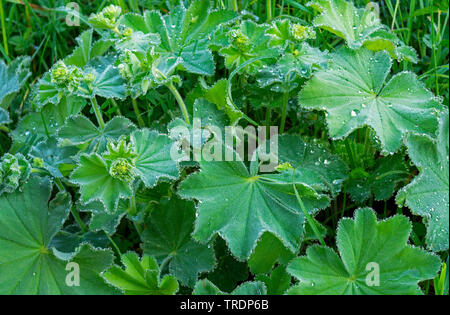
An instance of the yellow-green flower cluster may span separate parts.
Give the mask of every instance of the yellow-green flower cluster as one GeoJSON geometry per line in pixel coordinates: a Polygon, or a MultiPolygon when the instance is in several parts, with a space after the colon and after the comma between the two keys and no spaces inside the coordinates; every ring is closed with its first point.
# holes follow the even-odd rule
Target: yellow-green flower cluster
{"type": "Polygon", "coordinates": [[[80,86],[83,81],[88,85],[95,81],[95,76],[91,73],[86,74],[79,68],[74,66],[70,66],[66,65],[63,61],[59,61],[51,70],[51,82],[55,84],[61,88],[67,88],[71,93],[77,90],[80,86]]]}
{"type": "Polygon", "coordinates": [[[109,142],[107,145],[107,152],[103,154],[103,158],[110,163],[109,172],[112,177],[119,179],[126,182],[131,182],[135,178],[134,163],[134,158],[137,157],[132,143],[128,143],[123,137],[116,142],[109,142]]]}
{"type": "Polygon", "coordinates": [[[301,41],[309,39],[313,39],[316,37],[316,33],[312,27],[305,26],[298,24],[293,24],[290,30],[291,34],[296,40],[301,41]]]}
{"type": "Polygon", "coordinates": [[[118,27],[119,23],[119,18],[121,14],[122,10],[119,6],[111,5],[106,7],[105,7],[102,11],[96,14],[92,14],[89,19],[89,21],[94,27],[106,29],[115,29],[118,27]]]}
{"type": "Polygon", "coordinates": [[[113,177],[126,182],[131,182],[135,177],[134,167],[130,161],[124,158],[120,158],[120,159],[113,160],[109,169],[109,172],[111,175],[113,177]]]}
{"type": "Polygon", "coordinates": [[[231,44],[240,51],[245,51],[249,49],[250,43],[249,39],[245,34],[244,35],[240,29],[234,29],[229,32],[229,36],[231,44]]]}

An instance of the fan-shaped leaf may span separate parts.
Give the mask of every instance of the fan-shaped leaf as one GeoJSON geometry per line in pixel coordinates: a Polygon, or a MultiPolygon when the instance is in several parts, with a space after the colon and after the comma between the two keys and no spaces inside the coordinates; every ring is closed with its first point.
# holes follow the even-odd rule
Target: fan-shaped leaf
{"type": "Polygon", "coordinates": [[[122,262],[125,266],[125,270],[115,265],[103,273],[103,277],[109,282],[121,290],[128,295],[172,295],[176,293],[179,287],[176,278],[167,275],[160,279],[160,272],[159,267],[154,258],[148,256],[144,256],[140,260],[136,253],[132,252],[122,255],[122,262]]]}
{"type": "MultiPolygon", "coordinates": [[[[181,184],[179,192],[182,197],[199,200],[198,215],[193,238],[206,243],[214,234],[219,233],[227,242],[232,254],[241,259],[247,259],[255,246],[258,239],[265,230],[277,235],[291,251],[296,251],[302,237],[304,218],[294,194],[292,183],[283,182],[283,176],[258,174],[250,173],[244,163],[239,161],[205,162],[200,162],[201,172],[192,175],[181,184]]],[[[326,196],[319,194],[307,185],[302,184],[300,190],[307,208],[311,213],[326,206],[329,200],[326,196]]],[[[253,170],[258,169],[256,160],[249,169],[253,170]]]]}
{"type": "Polygon", "coordinates": [[[77,145],[86,143],[90,143],[90,148],[96,148],[98,152],[102,153],[106,149],[106,145],[108,141],[119,139],[122,135],[126,135],[132,132],[135,128],[134,124],[131,121],[124,117],[117,116],[107,122],[103,130],[95,126],[86,116],[76,115],[75,116],[71,116],[67,119],[65,124],[58,132],[58,137],[62,140],[67,141],[73,145],[77,145]]]}
{"type": "Polygon", "coordinates": [[[407,243],[411,230],[411,223],[406,217],[398,215],[377,223],[376,214],[369,208],[357,210],[354,219],[341,219],[337,234],[337,245],[340,257],[330,247],[312,246],[308,248],[305,256],[293,260],[288,268],[288,272],[298,279],[300,283],[289,290],[289,294],[420,294],[419,281],[434,278],[440,267],[440,259],[436,256],[416,247],[411,247],[407,243]]]}
{"type": "MultiPolygon", "coordinates": [[[[236,288],[230,295],[267,295],[267,290],[263,282],[258,281],[256,282],[246,282],[236,288]]],[[[193,294],[196,295],[228,295],[228,293],[222,291],[216,286],[211,282],[208,279],[198,281],[194,289],[193,294]]]]}
{"type": "Polygon", "coordinates": [[[102,39],[94,42],[93,35],[93,30],[91,29],[83,32],[80,36],[75,39],[78,45],[74,50],[72,54],[64,59],[64,61],[67,65],[71,65],[82,68],[88,64],[88,62],[97,57],[101,56],[108,51],[109,48],[114,44],[114,40],[110,39],[102,39]]]}
{"type": "Polygon", "coordinates": [[[177,162],[172,159],[171,154],[171,149],[174,143],[169,137],[147,129],[142,130],[137,130],[131,134],[131,141],[135,148],[137,156],[135,160],[135,166],[137,175],[138,175],[147,187],[153,187],[159,179],[169,179],[174,180],[178,178],[179,172],[177,162]]]}
{"type": "Polygon", "coordinates": [[[169,268],[170,273],[173,275],[185,285],[192,287],[194,286],[198,277],[199,273],[210,271],[214,268],[215,263],[214,252],[211,245],[203,245],[191,239],[191,234],[194,229],[195,209],[193,202],[180,200],[173,197],[169,200],[166,200],[161,203],[153,210],[150,218],[146,223],[146,229],[143,234],[144,248],[144,253],[153,256],[161,261],[170,257],[169,268]]]}
{"type": "Polygon", "coordinates": [[[112,213],[116,211],[118,204],[120,198],[127,198],[132,196],[132,189],[129,182],[123,180],[115,177],[111,174],[110,165],[99,155],[96,152],[89,155],[81,154],[79,161],[79,166],[71,173],[71,181],[76,184],[80,185],[81,199],[82,204],[97,200],[101,201],[104,205],[108,212],[112,213]]]}
{"type": "Polygon", "coordinates": [[[3,60],[0,60],[0,108],[8,108],[10,103],[12,99],[21,88],[25,82],[32,73],[28,70],[31,61],[31,57],[19,57],[10,64],[6,65],[3,60]]]}
{"type": "Polygon", "coordinates": [[[437,127],[436,110],[442,107],[434,99],[433,94],[423,86],[413,73],[405,72],[400,73],[392,77],[390,81],[386,82],[391,66],[391,58],[384,52],[373,53],[365,49],[354,51],[342,49],[332,56],[332,61],[328,69],[319,71],[315,75],[305,86],[299,96],[299,102],[304,108],[327,110],[327,119],[330,135],[335,139],[343,138],[357,128],[368,125],[374,129],[385,150],[389,152],[395,152],[400,148],[403,135],[407,132],[413,131],[421,133],[434,134],[437,127]]]}
{"type": "Polygon", "coordinates": [[[448,111],[444,111],[441,115],[439,120],[440,124],[437,141],[427,136],[411,134],[407,136],[406,141],[409,155],[413,162],[421,171],[419,175],[407,186],[398,193],[397,198],[397,203],[402,203],[405,201],[407,206],[411,209],[414,214],[426,217],[428,228],[426,239],[427,246],[434,251],[441,251],[449,249],[449,120],[448,111]]]}
{"type": "Polygon", "coordinates": [[[113,253],[108,250],[97,250],[88,245],[83,245],[74,253],[64,255],[54,250],[50,244],[56,233],[61,229],[70,209],[70,198],[64,194],[59,194],[49,203],[51,188],[49,180],[33,177],[25,186],[23,192],[15,192],[11,194],[0,196],[0,283],[0,294],[111,294],[115,291],[105,283],[99,274],[113,263],[113,253]],[[71,269],[65,269],[69,262],[78,264],[80,275],[80,286],[69,286],[66,280],[71,269]],[[66,259],[61,258],[66,255],[66,259]]]}

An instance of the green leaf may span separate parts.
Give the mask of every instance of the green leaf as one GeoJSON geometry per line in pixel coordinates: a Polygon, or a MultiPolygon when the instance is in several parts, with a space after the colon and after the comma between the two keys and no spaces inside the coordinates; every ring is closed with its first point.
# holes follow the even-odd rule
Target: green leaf
{"type": "Polygon", "coordinates": [[[47,71],[43,76],[38,82],[37,86],[38,94],[36,97],[37,102],[36,102],[39,107],[42,107],[49,103],[52,104],[58,104],[63,96],[64,95],[51,80],[51,73],[47,71]]]}
{"type": "Polygon", "coordinates": [[[280,266],[273,270],[269,277],[261,274],[256,276],[254,280],[263,282],[267,288],[267,294],[272,295],[283,295],[289,288],[291,284],[291,276],[286,272],[285,267],[280,266]]]}
{"type": "Polygon", "coordinates": [[[31,167],[29,163],[21,153],[14,155],[7,153],[0,158],[0,196],[4,193],[11,193],[21,188],[22,185],[26,183],[30,175],[31,171],[31,167]]]}
{"type": "Polygon", "coordinates": [[[229,250],[225,241],[222,238],[218,237],[215,239],[214,246],[215,254],[217,261],[216,266],[213,272],[208,273],[208,279],[211,281],[219,288],[223,291],[230,292],[240,283],[248,279],[249,273],[247,263],[238,261],[233,257],[229,250]]]}
{"type": "Polygon", "coordinates": [[[111,29],[109,30],[117,29],[119,25],[119,19],[122,12],[122,7],[118,6],[112,4],[105,7],[100,12],[96,14],[92,13],[89,17],[88,21],[94,28],[101,29],[111,29]]]}
{"type": "Polygon", "coordinates": [[[363,47],[373,51],[378,51],[387,50],[393,58],[401,60],[405,59],[413,62],[417,62],[417,53],[410,47],[405,46],[394,33],[389,30],[388,27],[382,24],[374,6],[358,9],[355,7],[352,1],[338,0],[315,0],[307,4],[322,13],[318,16],[316,16],[313,22],[316,27],[319,27],[331,32],[345,40],[349,48],[356,49],[363,47]]]}
{"type": "Polygon", "coordinates": [[[299,96],[300,105],[306,108],[323,110],[327,110],[327,121],[330,135],[334,139],[344,138],[355,129],[368,125],[374,129],[385,151],[393,153],[400,148],[403,135],[408,132],[412,131],[420,133],[434,134],[437,127],[436,111],[443,106],[436,102],[432,93],[410,72],[402,72],[394,76],[387,83],[386,80],[391,68],[391,60],[387,53],[383,52],[374,53],[364,49],[357,51],[342,49],[332,56],[332,62],[327,69],[316,72],[315,76],[306,84],[299,96]]]}
{"type": "Polygon", "coordinates": [[[31,57],[19,57],[12,62],[8,65],[5,64],[3,60],[0,60],[0,108],[7,109],[15,96],[20,90],[25,83],[28,78],[31,74],[29,68],[31,61],[31,57]]]}
{"type": "MultiPolygon", "coordinates": [[[[251,59],[261,57],[265,59],[274,58],[278,55],[278,49],[269,47],[270,36],[265,34],[267,27],[266,25],[259,25],[251,21],[247,20],[242,22],[239,26],[232,29],[228,32],[229,41],[229,45],[223,48],[218,52],[225,57],[225,66],[229,69],[235,69],[251,59]]],[[[240,73],[245,72],[249,74],[253,74],[265,64],[264,60],[258,60],[243,67],[239,72],[240,73]]]]}
{"type": "Polygon", "coordinates": [[[2,108],[0,108],[0,125],[5,124],[7,124],[11,122],[9,115],[9,112],[2,108]]]}
{"type": "MultiPolygon", "coordinates": [[[[322,145],[311,142],[306,142],[298,136],[292,135],[283,135],[278,138],[279,144],[279,149],[278,156],[280,164],[288,162],[296,171],[296,180],[306,184],[319,190],[328,192],[335,196],[340,192],[342,184],[347,176],[348,168],[344,162],[337,156],[333,154],[322,145]]],[[[293,176],[290,171],[288,176],[293,176]]]]}
{"type": "Polygon", "coordinates": [[[151,216],[146,223],[146,228],[142,235],[144,254],[153,256],[159,261],[170,258],[169,267],[170,274],[174,275],[180,282],[187,286],[192,287],[194,286],[200,273],[211,271],[215,265],[215,261],[214,252],[211,245],[203,245],[191,239],[191,234],[194,230],[195,212],[194,204],[190,201],[184,201],[173,197],[168,200],[164,200],[152,211],[151,216]]]}
{"type": "Polygon", "coordinates": [[[125,99],[127,95],[125,86],[125,82],[120,73],[116,66],[115,68],[113,59],[109,57],[98,57],[91,61],[83,70],[88,74],[92,74],[95,79],[91,84],[83,83],[86,92],[78,90],[77,94],[83,97],[89,98],[93,98],[96,96],[100,96],[106,98],[125,99]]]}
{"type": "MultiPolygon", "coordinates": [[[[162,16],[159,11],[146,11],[143,16],[132,14],[127,14],[122,17],[121,24],[132,29],[134,31],[139,31],[145,34],[151,33],[160,35],[161,45],[155,46],[155,50],[160,56],[161,61],[164,60],[164,64],[169,64],[171,69],[179,68],[188,72],[203,75],[213,75],[215,66],[212,54],[208,47],[209,43],[208,36],[215,30],[218,25],[232,21],[238,15],[234,12],[222,11],[210,12],[210,2],[206,0],[194,1],[187,9],[182,5],[173,8],[168,15],[162,16]]],[[[167,73],[163,69],[162,73],[167,73]]]]}
{"type": "Polygon", "coordinates": [[[106,248],[111,243],[103,232],[95,232],[89,231],[83,234],[80,233],[78,228],[72,225],[73,226],[69,226],[57,233],[52,240],[50,245],[55,249],[53,250],[63,253],[69,253],[76,252],[78,247],[84,244],[89,244],[95,248],[106,248]]]}
{"type": "Polygon", "coordinates": [[[282,19],[273,21],[270,27],[265,33],[271,36],[271,38],[269,45],[272,47],[280,46],[284,49],[290,44],[294,45],[305,40],[315,38],[316,35],[314,30],[310,27],[304,26],[297,24],[292,24],[289,19],[282,19]]]}
{"type": "Polygon", "coordinates": [[[56,138],[50,138],[45,141],[39,143],[31,149],[29,155],[36,161],[42,162],[42,168],[46,169],[50,174],[52,176],[58,178],[63,177],[60,171],[59,166],[63,164],[76,164],[73,158],[79,151],[76,147],[70,146],[59,147],[56,138]]]}
{"type": "Polygon", "coordinates": [[[202,85],[202,92],[201,97],[216,105],[218,109],[225,112],[229,119],[231,125],[234,125],[236,121],[238,121],[243,116],[242,112],[238,110],[231,104],[230,104],[228,96],[227,97],[228,89],[227,80],[223,79],[216,82],[213,86],[209,87],[202,85]]]}
{"type": "Polygon", "coordinates": [[[79,211],[87,212],[91,212],[92,216],[89,225],[89,231],[98,231],[103,230],[109,235],[114,234],[121,220],[127,213],[129,206],[129,201],[120,198],[117,209],[113,213],[107,212],[102,202],[98,201],[93,201],[86,204],[80,204],[76,205],[79,211]]]}
{"type": "MultiPolygon", "coordinates": [[[[263,282],[258,281],[256,282],[246,282],[236,288],[230,295],[267,295],[267,290],[263,282]]],[[[206,279],[197,282],[192,295],[228,295],[228,293],[222,291],[218,288],[213,283],[206,279]]]]}
{"type": "Polygon", "coordinates": [[[297,258],[289,265],[287,271],[301,281],[289,290],[289,294],[401,294],[422,294],[417,282],[434,278],[440,267],[440,258],[422,249],[410,246],[407,242],[411,231],[411,223],[406,216],[398,215],[383,221],[377,222],[376,214],[369,208],[356,210],[355,219],[341,219],[337,232],[336,243],[340,256],[335,251],[328,247],[318,246],[310,246],[303,257],[297,258]]]}
{"type": "Polygon", "coordinates": [[[263,234],[250,258],[249,257],[248,265],[250,269],[253,274],[263,274],[270,273],[273,267],[277,262],[284,265],[288,263],[291,259],[295,257],[295,254],[294,254],[286,248],[280,240],[271,234],[267,232],[263,234]]]}
{"type": "Polygon", "coordinates": [[[159,35],[155,34],[145,34],[140,31],[133,31],[131,35],[123,38],[116,44],[116,48],[120,51],[131,51],[144,53],[148,51],[150,47],[161,44],[160,43],[159,35]]]}
{"type": "Polygon", "coordinates": [[[88,64],[88,62],[97,57],[104,55],[114,43],[114,40],[110,39],[102,39],[94,42],[93,35],[93,29],[88,30],[83,32],[80,36],[75,39],[78,45],[74,50],[72,54],[64,59],[65,65],[71,65],[82,68],[88,64]]]}
{"type": "Polygon", "coordinates": [[[404,201],[414,214],[422,216],[427,219],[427,231],[426,242],[428,247],[434,251],[443,251],[449,249],[449,118],[448,111],[445,111],[440,114],[439,125],[440,125],[436,140],[427,136],[411,134],[405,140],[409,155],[414,164],[419,168],[420,174],[407,186],[400,191],[397,196],[397,203],[402,204],[404,201]]]}
{"type": "MultiPolygon", "coordinates": [[[[311,224],[306,224],[305,227],[305,231],[304,240],[307,241],[315,240],[319,240],[319,239],[316,233],[311,226],[311,224]]],[[[318,231],[320,236],[324,239],[327,235],[327,227],[319,222],[315,219],[313,219],[318,231]]]]}
{"type": "Polygon", "coordinates": [[[258,83],[261,88],[270,87],[271,91],[287,93],[293,90],[301,84],[300,78],[309,78],[315,70],[325,67],[328,59],[327,53],[321,51],[317,48],[311,47],[306,43],[296,47],[296,49],[291,53],[284,53],[279,60],[274,64],[263,68],[258,71],[256,77],[258,83]]]}
{"type": "Polygon", "coordinates": [[[47,104],[39,110],[42,112],[33,112],[25,116],[20,120],[16,129],[12,131],[12,136],[15,142],[24,143],[29,136],[35,136],[38,142],[47,138],[47,131],[50,136],[54,136],[57,132],[64,124],[69,116],[79,114],[87,102],[83,98],[75,96],[70,96],[66,97],[64,96],[57,105],[47,104]],[[45,125],[43,121],[43,117],[45,121],[45,125]]]}
{"type": "Polygon", "coordinates": [[[379,158],[375,161],[375,163],[373,170],[363,171],[359,168],[351,172],[347,185],[347,191],[351,196],[354,201],[360,204],[365,202],[373,194],[376,201],[387,200],[394,195],[394,193],[398,184],[407,180],[408,174],[404,160],[403,154],[398,154],[379,158]]]}
{"type": "Polygon", "coordinates": [[[25,186],[23,192],[16,192],[0,197],[0,272],[0,294],[110,294],[116,292],[105,283],[99,274],[111,265],[113,260],[113,255],[111,251],[94,249],[89,245],[82,245],[76,252],[69,255],[63,255],[49,246],[54,236],[61,228],[68,215],[70,207],[70,199],[67,195],[59,193],[49,204],[51,185],[48,179],[44,178],[33,177],[25,186]],[[65,283],[69,272],[65,268],[69,262],[77,263],[80,271],[80,286],[69,286],[65,283]]]}
{"type": "Polygon", "coordinates": [[[108,141],[119,139],[122,136],[131,133],[135,128],[134,124],[125,117],[117,116],[108,121],[103,130],[95,126],[89,119],[84,116],[78,115],[68,117],[64,126],[62,126],[58,132],[58,137],[62,140],[73,145],[77,145],[89,143],[91,149],[95,149],[101,153],[106,150],[106,146],[108,141]]]}
{"type": "Polygon", "coordinates": [[[70,178],[73,183],[80,186],[81,200],[82,203],[87,203],[96,200],[98,200],[102,202],[108,212],[112,213],[116,211],[118,205],[119,199],[132,197],[132,189],[130,183],[114,176],[111,171],[111,163],[107,163],[101,156],[96,153],[91,153],[90,155],[82,154],[79,159],[79,165],[72,173],[70,178]]]}
{"type": "Polygon", "coordinates": [[[115,266],[112,267],[105,272],[103,274],[104,279],[121,290],[127,295],[173,295],[178,291],[179,287],[177,280],[172,276],[167,275],[160,279],[160,272],[159,267],[154,258],[147,256],[143,256],[141,260],[136,253],[132,252],[121,255],[121,259],[125,269],[115,266]]]}
{"type": "Polygon", "coordinates": [[[179,172],[177,162],[172,159],[171,154],[171,149],[174,142],[169,137],[147,129],[137,130],[131,134],[131,141],[136,151],[137,156],[135,160],[135,165],[136,173],[141,179],[147,187],[151,187],[155,186],[159,179],[165,179],[174,180],[179,177],[179,172]]]}
{"type": "MultiPolygon", "coordinates": [[[[208,242],[218,232],[227,242],[231,252],[239,259],[244,260],[248,258],[262,233],[268,231],[276,235],[293,253],[298,249],[303,233],[304,216],[300,209],[291,184],[282,181],[281,175],[250,174],[243,161],[231,161],[213,162],[200,161],[201,172],[188,177],[180,186],[179,193],[183,198],[199,199],[198,216],[193,237],[197,240],[204,243],[208,242]]],[[[328,197],[319,194],[307,185],[299,185],[300,193],[308,211],[313,212],[324,207],[328,204],[328,197]]],[[[251,165],[251,170],[257,169],[258,165],[255,160],[251,165]]]]}

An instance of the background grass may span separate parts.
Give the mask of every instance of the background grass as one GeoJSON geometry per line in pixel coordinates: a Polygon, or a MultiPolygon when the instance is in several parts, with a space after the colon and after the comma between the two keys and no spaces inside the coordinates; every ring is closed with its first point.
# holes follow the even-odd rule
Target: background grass
{"type": "MultiPolygon", "coordinates": [[[[2,42],[0,49],[0,55],[7,61],[21,55],[33,56],[32,70],[35,78],[47,70],[58,60],[70,53],[74,46],[74,40],[82,31],[88,27],[82,19],[80,27],[68,26],[65,22],[65,5],[71,1],[53,0],[0,0],[0,11],[2,42]]],[[[415,48],[420,58],[420,62],[416,65],[405,63],[397,67],[414,70],[432,91],[444,98],[444,103],[448,105],[449,101],[449,65],[449,59],[448,21],[449,17],[448,0],[386,0],[378,2],[382,20],[387,25],[407,44],[415,48]]],[[[96,12],[110,3],[115,3],[121,6],[124,11],[130,11],[139,12],[145,9],[158,9],[165,11],[178,2],[173,0],[165,1],[142,1],[134,0],[100,1],[78,0],[81,14],[86,17],[92,12],[96,12]]],[[[313,17],[313,11],[305,6],[308,0],[280,0],[271,2],[272,6],[272,17],[288,14],[296,17],[305,22],[310,22],[313,17]]],[[[255,11],[261,22],[266,20],[266,1],[258,0],[249,1],[215,0],[215,7],[227,6],[231,8],[236,4],[240,10],[255,11]]],[[[321,31],[316,43],[318,47],[327,47],[331,49],[341,43],[329,33],[321,31]]],[[[370,1],[366,0],[356,0],[355,4],[359,6],[367,5],[370,1]]]]}
{"type": "MultiPolygon", "coordinates": [[[[34,106],[31,102],[31,90],[42,74],[49,70],[54,63],[70,54],[76,45],[75,38],[89,27],[86,22],[86,17],[112,3],[120,5],[124,12],[141,12],[145,9],[154,9],[166,12],[173,6],[177,4],[178,0],[158,1],[133,0],[101,1],[77,0],[81,11],[81,26],[67,26],[66,21],[67,12],[66,5],[71,1],[55,0],[0,0],[0,58],[4,59],[7,63],[19,56],[27,55],[32,57],[32,76],[22,94],[20,102],[12,110],[15,123],[34,106]]],[[[437,95],[442,98],[442,102],[448,107],[449,101],[449,10],[448,0],[384,0],[376,1],[380,8],[380,16],[384,24],[388,25],[404,43],[415,48],[419,57],[419,63],[413,64],[408,62],[394,63],[393,72],[409,70],[417,74],[422,82],[437,95]]],[[[276,1],[256,0],[214,0],[214,5],[217,9],[226,7],[254,13],[260,22],[283,15],[291,15],[298,19],[300,23],[310,24],[315,13],[305,5],[309,0],[280,0],[276,1]]],[[[166,89],[156,90],[148,92],[145,103],[139,104],[141,114],[147,126],[156,129],[177,116],[177,106],[172,96],[166,89]]],[[[290,114],[290,131],[327,141],[326,127],[319,113],[304,112],[294,106],[290,114]]],[[[340,217],[351,214],[359,205],[353,204],[344,192],[337,197],[328,211],[323,211],[318,219],[329,227],[332,238],[340,217]]],[[[132,119],[136,118],[131,104],[126,101],[119,104],[105,100],[101,106],[106,117],[110,118],[119,112],[132,119]]],[[[325,31],[317,30],[317,37],[312,45],[332,51],[344,41],[325,31]]],[[[402,212],[392,199],[385,202],[368,201],[367,206],[375,207],[382,216],[387,217],[397,212],[402,212]]],[[[359,160],[357,143],[364,143],[367,130],[363,129],[351,134],[350,150],[359,160]]],[[[8,151],[11,143],[7,132],[0,132],[0,155],[8,151]]],[[[412,241],[417,245],[423,245],[423,225],[418,224],[412,236],[412,241]]],[[[188,95],[197,81],[189,79],[188,74],[181,90],[181,95],[188,95]]],[[[253,109],[251,117],[259,121],[265,121],[267,112],[262,109],[253,109]]],[[[209,84],[220,78],[227,77],[229,73],[224,68],[218,68],[216,77],[207,79],[209,84]]],[[[132,237],[116,240],[124,250],[134,244],[132,237]]],[[[365,0],[354,0],[357,6],[366,6],[371,1],[365,0]]],[[[430,281],[425,284],[425,291],[430,294],[433,283],[430,281]]],[[[377,150],[373,149],[368,155],[372,157],[377,150]]],[[[344,144],[336,142],[336,147],[344,144]]],[[[442,257],[444,261],[448,261],[448,257],[442,257]]]]}

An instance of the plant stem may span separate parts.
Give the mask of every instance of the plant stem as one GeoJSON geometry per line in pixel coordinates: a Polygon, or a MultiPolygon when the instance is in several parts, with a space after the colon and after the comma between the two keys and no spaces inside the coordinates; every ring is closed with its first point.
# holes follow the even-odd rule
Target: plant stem
{"type": "Polygon", "coordinates": [[[293,187],[295,192],[296,197],[301,209],[305,216],[308,222],[313,230],[315,234],[322,246],[326,246],[326,244],[320,233],[314,221],[313,217],[309,214],[304,205],[301,199],[297,189],[295,183],[293,183],[293,187]]]}
{"type": "Polygon", "coordinates": [[[136,114],[138,123],[140,128],[145,128],[145,123],[142,118],[138,107],[136,99],[132,98],[132,103],[135,114],[136,114]]]}
{"type": "Polygon", "coordinates": [[[343,200],[342,207],[341,218],[343,218],[345,214],[347,198],[347,184],[344,185],[343,194],[343,200]]]}
{"type": "Polygon", "coordinates": [[[101,111],[99,106],[95,97],[94,97],[92,98],[91,99],[91,103],[93,107],[96,118],[100,128],[103,130],[105,128],[105,124],[103,120],[101,111]]]}
{"type": "Polygon", "coordinates": [[[168,264],[172,258],[172,256],[170,255],[166,257],[163,261],[160,266],[160,272],[162,272],[168,264]]]}
{"type": "MultiPolygon", "coordinates": [[[[138,211],[137,210],[135,194],[133,193],[132,197],[130,199],[130,208],[129,215],[133,217],[134,216],[136,216],[138,211]]],[[[133,224],[139,236],[141,237],[142,235],[143,230],[140,224],[137,222],[133,220],[133,224]]]]}
{"type": "Polygon", "coordinates": [[[62,192],[66,191],[65,187],[64,186],[59,178],[55,178],[54,181],[54,182],[58,188],[59,191],[62,192]]]}
{"type": "Polygon", "coordinates": [[[136,203],[135,195],[134,192],[130,199],[130,208],[129,215],[131,216],[135,216],[137,214],[137,210],[136,203]]]}
{"type": "Polygon", "coordinates": [[[370,145],[369,140],[371,132],[369,128],[370,127],[366,127],[364,143],[364,155],[368,154],[370,150],[370,145]]]}
{"type": "Polygon", "coordinates": [[[105,232],[104,232],[106,236],[110,242],[113,247],[116,251],[118,253],[119,257],[122,257],[122,254],[118,246],[111,237],[110,235],[109,235],[105,232]]]}
{"type": "Polygon", "coordinates": [[[1,26],[2,30],[3,42],[4,50],[6,55],[9,56],[8,44],[6,31],[5,18],[3,4],[3,0],[0,0],[0,12],[1,26]]]}
{"type": "Polygon", "coordinates": [[[115,107],[116,109],[116,111],[118,115],[122,115],[120,108],[117,102],[115,101],[117,100],[111,99],[111,101],[115,107]]]}
{"type": "Polygon", "coordinates": [[[44,115],[41,109],[40,114],[41,118],[44,128],[47,138],[50,138],[50,136],[47,126],[44,115]]]}
{"type": "Polygon", "coordinates": [[[266,130],[266,135],[270,135],[271,116],[271,111],[270,107],[267,107],[266,110],[265,120],[266,130]]]}
{"type": "Polygon", "coordinates": [[[266,0],[266,8],[267,18],[267,22],[270,22],[272,19],[272,1],[270,0],[266,0]]]}
{"type": "Polygon", "coordinates": [[[280,127],[280,134],[284,133],[286,120],[287,116],[287,110],[289,98],[289,92],[285,92],[283,95],[283,102],[282,115],[280,127]]]}
{"type": "Polygon", "coordinates": [[[84,223],[81,219],[80,215],[79,215],[78,211],[75,206],[72,206],[71,208],[71,212],[74,218],[84,233],[88,232],[88,229],[84,223]]]}
{"type": "Polygon", "coordinates": [[[185,104],[181,96],[178,91],[175,87],[171,81],[167,86],[172,93],[176,99],[178,103],[183,114],[185,120],[188,125],[190,125],[190,120],[188,112],[185,104]]]}
{"type": "Polygon", "coordinates": [[[239,11],[238,2],[237,0],[233,0],[233,10],[237,12],[239,11]]]}
{"type": "Polygon", "coordinates": [[[354,162],[353,152],[351,148],[349,138],[348,138],[344,141],[346,149],[346,150],[349,157],[350,164],[353,169],[356,167],[355,160],[354,162]]]}

